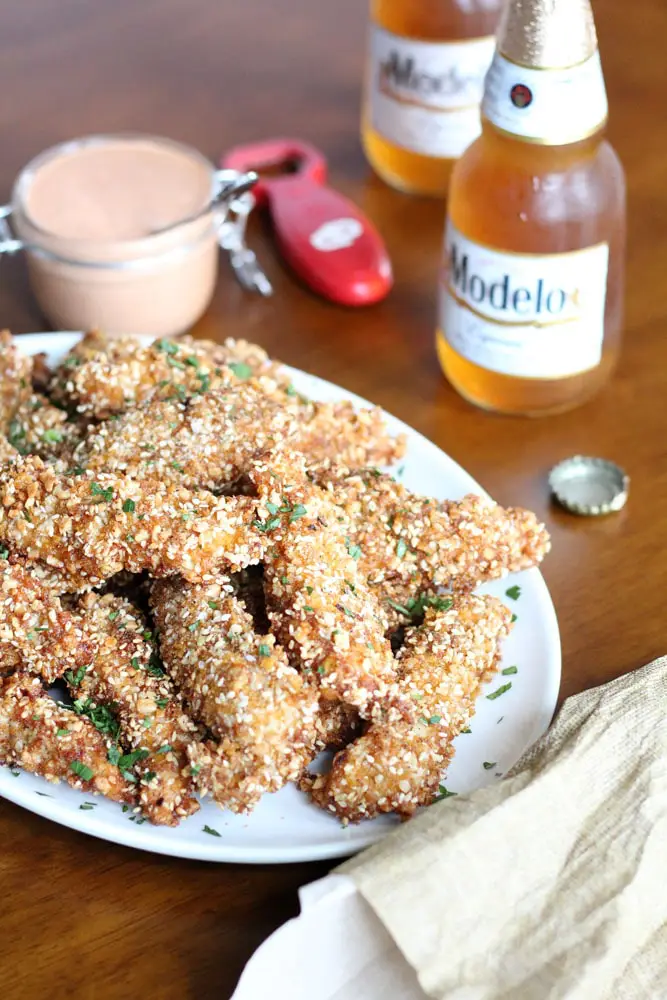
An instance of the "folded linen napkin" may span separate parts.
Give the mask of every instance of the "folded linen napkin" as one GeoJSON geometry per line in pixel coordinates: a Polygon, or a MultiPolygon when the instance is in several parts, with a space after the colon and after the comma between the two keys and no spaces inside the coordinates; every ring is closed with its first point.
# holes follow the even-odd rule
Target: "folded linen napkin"
{"type": "MultiPolygon", "coordinates": [[[[659,1000],[667,999],[667,660],[666,656],[639,671],[567,700],[549,731],[499,783],[466,796],[446,798],[302,893],[303,914],[275,933],[271,975],[287,988],[286,996],[316,1000],[405,1000],[425,996],[450,1000],[659,1000]],[[316,955],[304,961],[303,942],[316,940],[316,955]],[[289,934],[302,959],[289,966],[289,934]]],[[[260,980],[271,940],[253,957],[235,995],[239,1000],[262,995],[246,987],[260,980]]]]}

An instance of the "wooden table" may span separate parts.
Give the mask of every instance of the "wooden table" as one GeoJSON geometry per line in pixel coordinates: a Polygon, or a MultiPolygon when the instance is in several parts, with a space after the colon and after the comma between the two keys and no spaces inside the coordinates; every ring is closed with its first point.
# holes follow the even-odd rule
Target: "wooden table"
{"type": "MultiPolygon", "coordinates": [[[[543,421],[497,418],[475,410],[456,396],[440,375],[433,348],[434,310],[444,205],[398,195],[371,175],[358,141],[358,110],[366,12],[360,0],[246,0],[234,4],[217,0],[117,0],[113,3],[34,0],[23,4],[0,3],[0,194],[6,200],[13,178],[31,155],[62,139],[92,132],[147,130],[191,143],[214,158],[226,145],[273,135],[297,135],[311,140],[327,151],[334,183],[362,206],[385,234],[396,270],[396,289],[386,302],[368,311],[345,311],[310,297],[282,268],[259,220],[251,237],[276,288],[274,299],[245,295],[224,272],[213,305],[197,331],[212,338],[230,334],[256,340],[285,361],[330,379],[381,404],[435,441],[479,479],[499,501],[530,506],[547,519],[555,548],[544,569],[559,614],[563,643],[563,697],[637,667],[667,650],[663,568],[667,543],[667,448],[663,392],[667,365],[665,260],[667,256],[667,131],[665,124],[667,6],[663,0],[597,1],[597,16],[612,112],[610,135],[628,170],[630,209],[626,346],[616,378],[600,397],[579,411],[543,421]],[[606,520],[581,521],[549,507],[545,474],[558,459],[579,452],[605,456],[623,464],[632,476],[631,499],[625,511],[606,520]]],[[[147,855],[76,834],[4,802],[0,806],[0,928],[4,997],[165,998],[228,998],[245,962],[262,939],[297,910],[296,887],[327,873],[326,863],[270,867],[214,866],[147,855]]],[[[0,261],[0,322],[18,332],[40,330],[45,325],[30,297],[21,260],[0,261]]]]}

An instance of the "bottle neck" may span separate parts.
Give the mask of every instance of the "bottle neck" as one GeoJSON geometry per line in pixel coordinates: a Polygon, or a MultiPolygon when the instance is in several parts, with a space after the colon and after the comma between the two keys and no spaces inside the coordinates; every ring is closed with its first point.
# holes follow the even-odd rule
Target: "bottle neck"
{"type": "Polygon", "coordinates": [[[578,65],[563,68],[549,69],[521,66],[496,51],[486,79],[482,110],[482,118],[499,131],[525,143],[552,148],[579,144],[603,131],[606,124],[608,108],[604,82],[598,51],[594,52],[586,61],[578,65]]]}

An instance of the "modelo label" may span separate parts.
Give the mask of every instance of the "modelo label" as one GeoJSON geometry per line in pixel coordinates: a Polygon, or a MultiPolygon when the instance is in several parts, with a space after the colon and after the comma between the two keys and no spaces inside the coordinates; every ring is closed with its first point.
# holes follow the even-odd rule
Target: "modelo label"
{"type": "Polygon", "coordinates": [[[589,59],[579,65],[563,69],[534,69],[518,66],[496,51],[487,79],[481,113],[491,123],[509,133],[540,144],[559,145],[579,141],[599,130],[607,120],[608,104],[599,54],[597,50],[589,59]]]}
{"type": "Polygon", "coordinates": [[[482,246],[463,237],[450,222],[446,234],[444,286],[441,293],[440,326],[446,340],[458,354],[483,368],[503,374],[528,378],[562,378],[592,369],[601,362],[609,251],[606,243],[567,253],[538,255],[501,252],[482,246]]]}
{"type": "Polygon", "coordinates": [[[459,42],[434,43],[402,38],[377,27],[371,26],[368,92],[368,112],[373,128],[388,141],[409,151],[440,158],[457,158],[481,132],[480,109],[485,77],[493,56],[495,42],[493,37],[463,40],[459,42]]]}

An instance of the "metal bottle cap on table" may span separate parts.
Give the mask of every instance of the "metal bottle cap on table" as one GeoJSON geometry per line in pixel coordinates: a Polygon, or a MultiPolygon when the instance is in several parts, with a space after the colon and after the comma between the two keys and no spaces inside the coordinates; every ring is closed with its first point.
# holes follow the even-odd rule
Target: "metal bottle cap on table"
{"type": "Polygon", "coordinates": [[[575,514],[586,516],[598,516],[620,510],[627,501],[629,486],[629,478],[622,468],[604,459],[577,455],[562,461],[553,468],[549,475],[549,485],[554,498],[565,508],[575,514]]]}

